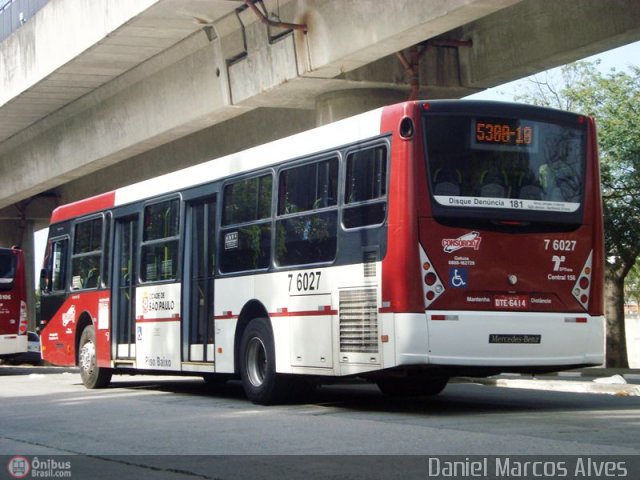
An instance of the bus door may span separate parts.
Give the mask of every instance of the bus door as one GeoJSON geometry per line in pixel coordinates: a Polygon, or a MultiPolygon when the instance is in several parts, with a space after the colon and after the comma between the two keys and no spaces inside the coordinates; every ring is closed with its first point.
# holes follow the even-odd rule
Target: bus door
{"type": "Polygon", "coordinates": [[[136,305],[135,298],[135,286],[137,278],[138,227],[139,223],[138,216],[132,216],[116,220],[115,233],[113,289],[113,311],[112,320],[113,358],[117,360],[135,360],[135,309],[136,305]]]}
{"type": "Polygon", "coordinates": [[[182,334],[183,344],[183,362],[201,362],[212,363],[214,359],[214,324],[213,326],[215,251],[216,197],[188,204],[186,222],[186,250],[184,279],[183,318],[182,334]]]}

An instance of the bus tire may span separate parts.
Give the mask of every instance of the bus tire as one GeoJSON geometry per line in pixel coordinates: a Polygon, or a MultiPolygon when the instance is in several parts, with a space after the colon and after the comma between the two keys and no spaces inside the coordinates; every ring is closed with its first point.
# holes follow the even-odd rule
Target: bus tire
{"type": "Polygon", "coordinates": [[[377,381],[378,388],[384,395],[394,397],[433,396],[437,395],[442,392],[448,383],[448,378],[418,378],[384,378],[377,381]]]}
{"type": "Polygon", "coordinates": [[[104,388],[109,384],[112,376],[112,369],[97,366],[95,332],[94,327],[90,325],[83,330],[79,345],[78,364],[82,381],[86,388],[91,389],[104,388]]]}
{"type": "Polygon", "coordinates": [[[289,383],[287,378],[281,374],[276,374],[275,361],[275,349],[273,336],[268,320],[263,318],[251,320],[243,333],[240,345],[240,375],[245,393],[250,401],[256,404],[268,405],[282,402],[289,393],[289,383]]]}

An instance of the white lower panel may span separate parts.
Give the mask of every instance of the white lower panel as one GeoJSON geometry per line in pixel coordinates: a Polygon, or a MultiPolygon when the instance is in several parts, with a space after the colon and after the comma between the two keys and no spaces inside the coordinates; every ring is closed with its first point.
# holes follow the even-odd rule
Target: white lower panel
{"type": "Polygon", "coordinates": [[[209,364],[198,364],[182,363],[182,371],[186,372],[207,373],[214,373],[213,363],[209,364]]]}
{"type": "Polygon", "coordinates": [[[12,334],[10,335],[0,335],[0,354],[15,354],[25,352],[27,351],[28,341],[27,335],[22,335],[12,334]]]}
{"type": "MultiPolygon", "coordinates": [[[[490,312],[470,312],[430,311],[426,314],[395,314],[394,319],[395,366],[429,364],[471,366],[552,366],[589,364],[594,365],[604,362],[605,333],[603,317],[569,314],[490,312]],[[433,315],[446,316],[447,320],[432,320],[433,315]],[[576,317],[582,318],[587,322],[575,322],[576,317]],[[499,337],[501,343],[495,343],[495,336],[499,337]],[[494,342],[489,341],[493,334],[494,342]]],[[[384,367],[392,366],[386,358],[384,367]]]]}
{"type": "Polygon", "coordinates": [[[181,370],[180,319],[168,321],[153,321],[137,322],[136,327],[136,363],[139,368],[154,370],[181,370]]]}
{"type": "MultiPolygon", "coordinates": [[[[189,345],[190,352],[190,356],[189,357],[190,361],[204,361],[204,349],[202,344],[195,345],[189,345]]],[[[213,354],[214,344],[207,344],[207,362],[213,362],[213,354]]]]}
{"type": "Polygon", "coordinates": [[[428,356],[430,363],[446,365],[493,366],[544,366],[590,364],[601,364],[604,359],[604,318],[584,315],[554,313],[468,312],[440,312],[430,311],[427,315],[429,347],[428,356]],[[431,315],[446,315],[448,320],[433,320],[431,315]],[[587,321],[576,323],[576,316],[587,321]]]}
{"type": "Polygon", "coordinates": [[[135,357],[135,350],[136,352],[135,344],[118,344],[117,347],[117,352],[116,357],[125,359],[131,357],[135,357]]]}

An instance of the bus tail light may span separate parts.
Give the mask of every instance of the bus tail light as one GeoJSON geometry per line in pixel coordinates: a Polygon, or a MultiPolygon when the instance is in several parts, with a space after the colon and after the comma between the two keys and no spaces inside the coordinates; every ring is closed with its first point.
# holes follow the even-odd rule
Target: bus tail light
{"type": "Polygon", "coordinates": [[[431,261],[430,261],[421,245],[419,247],[420,252],[421,270],[423,294],[425,303],[425,308],[429,307],[445,290],[443,284],[438,275],[431,261]]]}
{"type": "Polygon", "coordinates": [[[24,336],[27,332],[28,326],[28,324],[27,305],[25,301],[21,301],[20,304],[20,311],[19,334],[24,336]]]}
{"type": "Polygon", "coordinates": [[[587,309],[589,304],[592,268],[592,263],[593,251],[591,251],[573,288],[573,295],[584,308],[587,309]]]}

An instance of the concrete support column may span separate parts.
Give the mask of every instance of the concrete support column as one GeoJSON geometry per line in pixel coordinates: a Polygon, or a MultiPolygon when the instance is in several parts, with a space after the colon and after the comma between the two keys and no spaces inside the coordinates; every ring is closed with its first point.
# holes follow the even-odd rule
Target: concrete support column
{"type": "Polygon", "coordinates": [[[316,100],[316,125],[319,126],[326,124],[386,105],[402,102],[408,99],[408,92],[400,90],[386,89],[373,89],[363,88],[329,92],[321,95],[316,100]]]}
{"type": "Polygon", "coordinates": [[[34,240],[35,222],[32,220],[2,220],[0,223],[0,246],[5,247],[20,246],[24,253],[27,294],[28,315],[29,321],[29,330],[35,330],[36,326],[35,290],[34,255],[34,240]]]}

